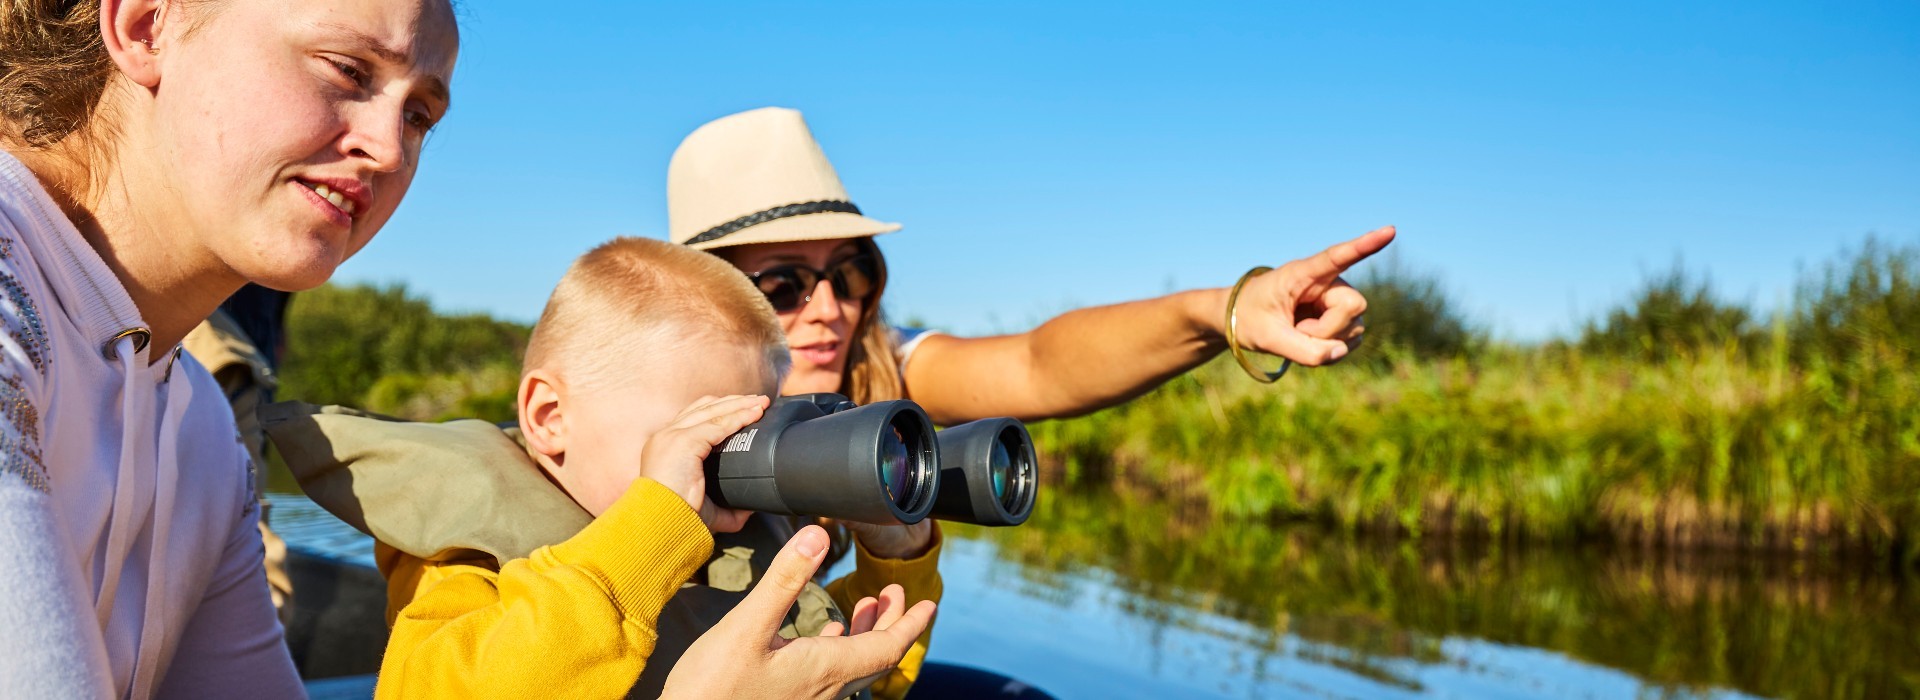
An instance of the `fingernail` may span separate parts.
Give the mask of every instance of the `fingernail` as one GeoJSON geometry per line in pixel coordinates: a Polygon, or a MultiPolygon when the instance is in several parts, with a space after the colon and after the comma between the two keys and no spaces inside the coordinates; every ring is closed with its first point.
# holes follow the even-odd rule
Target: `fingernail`
{"type": "Polygon", "coordinates": [[[795,535],[796,550],[808,557],[813,557],[825,550],[827,542],[824,531],[814,526],[808,526],[795,535]]]}
{"type": "Polygon", "coordinates": [[[1338,360],[1344,357],[1348,352],[1348,347],[1344,345],[1340,345],[1333,348],[1330,354],[1330,360],[1338,360]]]}

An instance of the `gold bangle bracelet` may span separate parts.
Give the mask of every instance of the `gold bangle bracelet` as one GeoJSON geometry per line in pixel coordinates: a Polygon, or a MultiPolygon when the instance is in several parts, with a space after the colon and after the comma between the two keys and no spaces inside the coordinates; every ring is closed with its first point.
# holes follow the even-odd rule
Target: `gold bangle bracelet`
{"type": "Polygon", "coordinates": [[[1232,288],[1227,305],[1226,339],[1231,353],[1240,366],[1255,380],[1267,384],[1273,383],[1286,374],[1292,363],[1285,358],[1277,371],[1268,372],[1256,367],[1239,344],[1237,338],[1237,318],[1235,312],[1239,295],[1249,280],[1274,269],[1266,266],[1257,266],[1243,274],[1232,288]]]}

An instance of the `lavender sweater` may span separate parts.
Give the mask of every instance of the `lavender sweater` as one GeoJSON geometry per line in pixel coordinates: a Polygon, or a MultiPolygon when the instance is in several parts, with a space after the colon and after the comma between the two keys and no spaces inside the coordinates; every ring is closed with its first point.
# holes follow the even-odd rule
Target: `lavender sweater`
{"type": "Polygon", "coordinates": [[[219,386],[196,361],[167,347],[135,351],[132,339],[110,340],[126,329],[146,326],[126,291],[23,164],[0,152],[0,595],[0,697],[271,698],[303,696],[265,585],[251,463],[219,386]]]}

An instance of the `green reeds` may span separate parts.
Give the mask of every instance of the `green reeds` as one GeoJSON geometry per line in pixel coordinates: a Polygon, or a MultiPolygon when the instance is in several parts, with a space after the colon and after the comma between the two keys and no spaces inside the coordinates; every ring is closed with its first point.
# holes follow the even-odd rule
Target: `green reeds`
{"type": "Polygon", "coordinates": [[[1389,347],[1394,360],[1296,372],[1276,388],[1249,383],[1230,363],[1216,362],[1131,404],[1077,419],[1032,426],[1055,479],[1065,487],[1140,488],[1225,520],[1320,520],[1357,530],[1537,540],[1601,538],[1660,545],[1873,553],[1912,565],[1920,560],[1920,382],[1911,370],[1920,334],[1916,250],[1872,242],[1803,285],[1793,314],[1782,314],[1768,333],[1748,332],[1738,314],[1718,314],[1680,277],[1653,280],[1654,292],[1600,324],[1630,343],[1523,347],[1489,345],[1467,354],[1427,357],[1389,347]],[[1721,320],[1727,328],[1689,335],[1662,325],[1721,320]],[[1652,354],[1636,337],[1690,339],[1652,354]],[[1647,300],[1688,314],[1648,314],[1647,300]]]}

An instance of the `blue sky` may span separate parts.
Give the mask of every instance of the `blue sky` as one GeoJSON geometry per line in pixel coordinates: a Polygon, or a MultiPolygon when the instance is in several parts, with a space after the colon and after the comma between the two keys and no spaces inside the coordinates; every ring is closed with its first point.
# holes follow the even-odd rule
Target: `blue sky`
{"type": "Polygon", "coordinates": [[[466,0],[454,111],[434,136],[410,196],[388,228],[335,279],[404,282],[442,307],[532,320],[571,258],[612,235],[665,236],[664,169],[679,139],[703,122],[744,109],[775,104],[802,109],[859,206],[906,229],[881,239],[893,272],[887,308],[966,333],[1022,329],[1071,306],[1127,300],[1187,287],[1227,285],[1250,265],[1281,262],[1383,224],[1399,225],[1403,260],[1438,274],[1474,315],[1508,338],[1533,339],[1568,331],[1677,259],[1709,273],[1725,295],[1766,308],[1786,298],[1797,272],[1874,233],[1898,241],[1920,241],[1920,4],[1912,3],[1027,3],[566,3],[466,0]]]}

